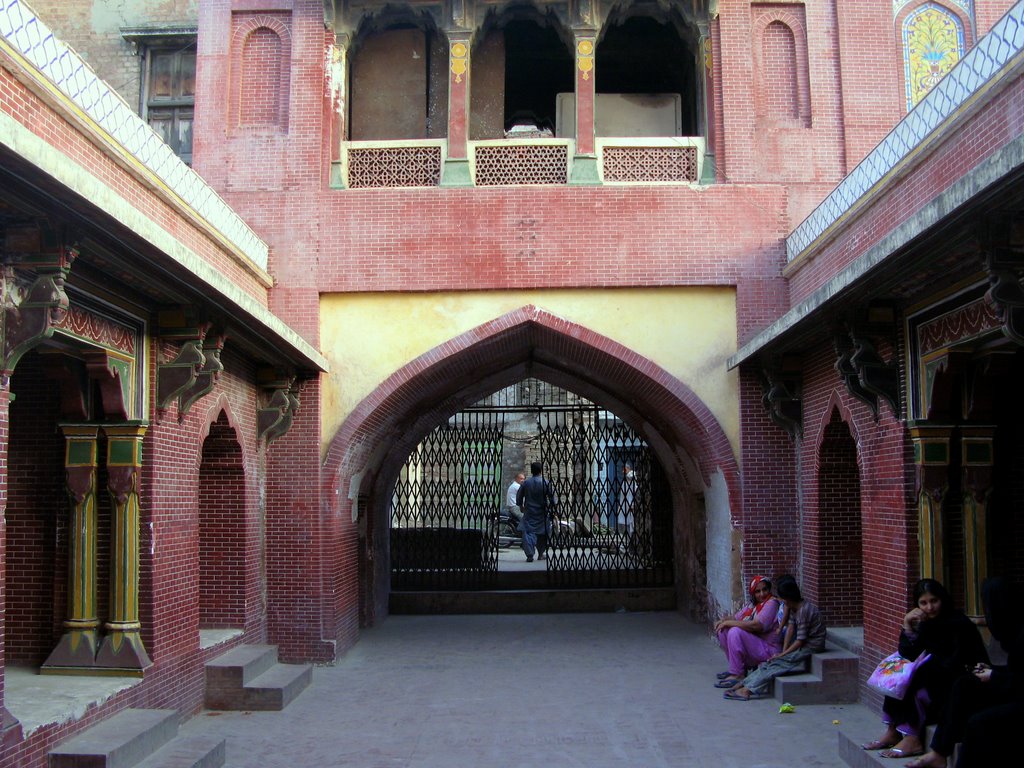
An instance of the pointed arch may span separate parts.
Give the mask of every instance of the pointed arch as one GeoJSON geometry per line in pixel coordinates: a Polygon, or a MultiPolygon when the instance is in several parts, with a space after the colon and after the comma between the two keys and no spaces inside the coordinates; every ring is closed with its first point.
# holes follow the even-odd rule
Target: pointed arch
{"type": "MultiPolygon", "coordinates": [[[[534,377],[570,390],[614,412],[647,441],[667,475],[676,516],[691,516],[696,505],[704,503],[706,489],[734,523],[740,506],[739,472],[729,439],[712,413],[690,388],[650,360],[600,334],[530,304],[468,331],[430,350],[393,373],[353,410],[330,442],[322,468],[323,498],[333,500],[325,517],[325,538],[336,542],[337,557],[329,568],[327,594],[340,594],[346,582],[340,573],[353,558],[340,552],[354,546],[364,569],[360,582],[364,624],[386,613],[388,565],[383,542],[374,549],[374,538],[386,536],[386,507],[397,472],[421,437],[460,408],[523,378],[534,377]]],[[[677,584],[678,590],[705,591],[705,585],[677,584]]]]}
{"type": "Polygon", "coordinates": [[[841,395],[840,390],[836,388],[831,391],[826,406],[820,411],[821,418],[814,433],[814,450],[816,455],[820,452],[822,444],[826,436],[826,432],[832,420],[833,411],[837,411],[841,419],[846,424],[857,447],[858,465],[860,464],[860,448],[861,442],[854,417],[850,408],[841,395]]]}

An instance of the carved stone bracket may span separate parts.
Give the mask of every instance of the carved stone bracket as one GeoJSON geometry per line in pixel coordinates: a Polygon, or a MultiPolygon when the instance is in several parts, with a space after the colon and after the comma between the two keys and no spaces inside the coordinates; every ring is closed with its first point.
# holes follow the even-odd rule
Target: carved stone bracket
{"type": "Polygon", "coordinates": [[[764,389],[762,402],[773,422],[785,430],[791,437],[798,438],[802,435],[802,403],[799,367],[777,360],[764,367],[762,372],[764,389]]]}
{"type": "Polygon", "coordinates": [[[214,336],[208,336],[203,344],[202,350],[205,360],[193,383],[180,392],[178,398],[179,421],[188,413],[194,403],[212,391],[224,367],[220,359],[226,339],[226,335],[219,334],[214,336]]]}
{"type": "Polygon", "coordinates": [[[991,247],[986,254],[986,265],[990,286],[984,298],[993,306],[1001,322],[1003,333],[1017,344],[1024,345],[1024,288],[1021,284],[1021,276],[1024,271],[1024,257],[1016,251],[1009,248],[991,247]]]}
{"type": "Polygon", "coordinates": [[[894,363],[885,363],[872,342],[866,336],[852,330],[850,335],[853,345],[853,351],[849,360],[850,364],[856,372],[861,388],[883,399],[889,406],[894,417],[900,418],[898,366],[894,363]]]}
{"type": "Polygon", "coordinates": [[[160,338],[181,342],[181,347],[175,359],[157,365],[157,407],[162,410],[168,408],[172,401],[187,396],[196,383],[206,364],[206,356],[204,352],[204,342],[211,323],[197,323],[192,316],[192,308],[187,307],[176,310],[169,310],[160,314],[160,338]]]}
{"type": "Polygon", "coordinates": [[[835,367],[851,395],[866,403],[878,420],[878,398],[883,399],[889,406],[895,418],[900,419],[899,373],[896,361],[886,362],[878,351],[873,338],[887,338],[891,346],[895,346],[894,310],[888,305],[868,306],[864,322],[848,322],[846,332],[836,332],[833,340],[837,358],[835,367]]]}
{"type": "Polygon", "coordinates": [[[269,401],[267,406],[258,410],[257,417],[258,439],[266,437],[268,445],[288,432],[299,407],[298,392],[294,375],[284,376],[277,374],[263,374],[263,386],[269,394],[269,401]]]}
{"type": "Polygon", "coordinates": [[[852,357],[855,351],[848,336],[844,334],[836,333],[833,337],[833,344],[837,359],[834,367],[850,395],[864,402],[871,410],[877,420],[878,414],[877,394],[866,389],[862,385],[856,368],[852,362],[852,357]]]}
{"type": "Polygon", "coordinates": [[[70,237],[67,233],[50,228],[45,221],[29,226],[10,226],[5,230],[4,259],[8,268],[3,277],[4,306],[2,375],[9,377],[24,354],[44,340],[52,336],[55,326],[62,321],[69,308],[69,300],[65,290],[65,282],[73,262],[79,254],[74,245],[68,245],[70,237]],[[33,281],[17,302],[15,268],[27,270],[33,281]]]}

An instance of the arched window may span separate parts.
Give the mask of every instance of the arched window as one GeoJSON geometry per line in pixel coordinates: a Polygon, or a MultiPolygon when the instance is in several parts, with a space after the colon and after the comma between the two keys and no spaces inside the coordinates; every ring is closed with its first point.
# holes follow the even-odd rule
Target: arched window
{"type": "Polygon", "coordinates": [[[902,24],[902,36],[907,107],[911,109],[944,77],[963,56],[966,47],[964,26],[960,18],[952,12],[934,3],[926,3],[908,14],[902,24]]]}
{"type": "Polygon", "coordinates": [[[570,37],[551,15],[543,15],[531,7],[522,6],[509,9],[488,19],[473,51],[470,138],[475,139],[497,139],[508,135],[526,137],[550,136],[554,134],[558,121],[558,94],[574,92],[574,64],[570,37]]]}
{"type": "Polygon", "coordinates": [[[703,134],[699,127],[699,95],[697,87],[698,58],[695,31],[673,16],[665,13],[663,18],[622,12],[610,18],[596,51],[597,131],[600,136],[693,136],[703,134]]]}
{"type": "Polygon", "coordinates": [[[351,140],[393,140],[441,138],[447,134],[448,82],[448,53],[446,41],[428,20],[407,12],[402,12],[383,17],[366,20],[352,47],[350,65],[349,136],[351,140]]]}

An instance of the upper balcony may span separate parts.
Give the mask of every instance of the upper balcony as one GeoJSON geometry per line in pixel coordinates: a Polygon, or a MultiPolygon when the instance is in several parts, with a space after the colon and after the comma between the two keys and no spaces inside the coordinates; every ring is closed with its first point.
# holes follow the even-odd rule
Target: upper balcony
{"type": "Polygon", "coordinates": [[[337,109],[332,176],[335,188],[522,185],[527,184],[700,184],[714,179],[713,148],[707,139],[712,119],[710,44],[706,24],[683,9],[683,3],[612,11],[606,18],[578,6],[567,19],[567,6],[491,6],[479,23],[436,18],[427,12],[390,6],[352,21],[350,32],[338,35],[332,74],[337,109]]]}

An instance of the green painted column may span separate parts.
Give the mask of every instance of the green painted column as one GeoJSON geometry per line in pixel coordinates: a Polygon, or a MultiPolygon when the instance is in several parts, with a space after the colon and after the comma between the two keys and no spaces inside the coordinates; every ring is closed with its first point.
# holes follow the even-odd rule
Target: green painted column
{"type": "Polygon", "coordinates": [[[107,633],[102,642],[96,661],[97,666],[124,674],[142,675],[143,670],[152,664],[141,640],[139,614],[139,483],[141,479],[143,438],[148,425],[142,422],[103,426],[108,442],[107,460],[108,484],[112,499],[109,621],[104,625],[107,633]]]}
{"type": "Polygon", "coordinates": [[[917,425],[909,429],[914,449],[919,530],[919,573],[922,578],[934,578],[945,582],[943,502],[949,486],[950,440],[952,428],[948,426],[927,426],[917,425]]]}
{"type": "Polygon", "coordinates": [[[65,424],[60,427],[65,437],[65,463],[66,483],[70,501],[68,589],[67,619],[63,623],[63,636],[40,670],[42,674],[71,674],[92,673],[94,666],[98,640],[97,593],[97,512],[96,483],[98,426],[65,424]]]}
{"type": "Polygon", "coordinates": [[[994,445],[994,426],[973,426],[961,428],[961,447],[963,484],[964,566],[965,590],[965,612],[970,616],[982,616],[984,612],[982,601],[981,586],[988,574],[987,521],[987,511],[993,485],[994,445]]]}

